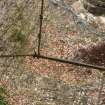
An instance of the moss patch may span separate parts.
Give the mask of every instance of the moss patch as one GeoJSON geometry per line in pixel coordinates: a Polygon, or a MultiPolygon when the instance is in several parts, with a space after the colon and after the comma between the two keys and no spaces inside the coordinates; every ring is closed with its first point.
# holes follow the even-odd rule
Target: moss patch
{"type": "Polygon", "coordinates": [[[5,99],[5,97],[6,93],[4,88],[2,87],[0,87],[0,105],[7,105],[7,103],[5,99]]]}

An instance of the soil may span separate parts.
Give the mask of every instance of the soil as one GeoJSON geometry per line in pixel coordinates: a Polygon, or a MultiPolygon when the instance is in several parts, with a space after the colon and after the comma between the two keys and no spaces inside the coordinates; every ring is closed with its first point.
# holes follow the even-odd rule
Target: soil
{"type": "MultiPolygon", "coordinates": [[[[39,59],[31,57],[26,57],[22,58],[16,58],[4,59],[0,60],[1,64],[0,73],[1,78],[0,81],[0,85],[1,85],[5,87],[7,92],[7,96],[6,98],[10,105],[79,105],[83,104],[84,105],[89,104],[93,105],[96,104],[98,99],[102,101],[99,101],[104,104],[104,87],[101,81],[103,78],[102,73],[97,70],[92,69],[83,67],[78,67],[73,65],[65,64],[53,61],[39,59]],[[103,95],[103,97],[98,98],[100,94],[103,95]],[[100,93],[101,88],[102,94],[100,93]]],[[[75,23],[74,18],[68,13],[67,13],[62,9],[53,5],[49,5],[47,0],[46,2],[45,0],[44,13],[44,18],[42,30],[41,50],[41,54],[47,56],[55,57],[68,60],[74,60],[75,56],[78,52],[78,50],[82,47],[88,47],[89,45],[93,45],[103,40],[103,37],[90,34],[85,31],[75,23]]],[[[27,46],[22,51],[22,53],[33,53],[35,49],[37,52],[37,34],[39,29],[38,28],[39,24],[36,22],[35,30],[29,36],[28,43],[27,41],[27,46]]],[[[74,5],[72,4],[76,1],[72,0],[65,0],[65,3],[69,5],[74,5]]],[[[82,62],[82,59],[77,60],[82,62]]]]}

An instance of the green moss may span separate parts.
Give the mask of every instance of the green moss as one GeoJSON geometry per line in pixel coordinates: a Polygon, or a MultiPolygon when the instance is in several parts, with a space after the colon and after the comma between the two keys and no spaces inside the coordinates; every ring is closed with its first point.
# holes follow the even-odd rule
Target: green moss
{"type": "Polygon", "coordinates": [[[0,87],[0,94],[2,94],[6,93],[4,88],[2,87],[0,87]]]}
{"type": "Polygon", "coordinates": [[[15,43],[17,50],[19,48],[23,48],[27,41],[27,32],[26,34],[23,30],[15,29],[14,30],[12,34],[9,38],[10,42],[11,42],[15,43]]]}
{"type": "Polygon", "coordinates": [[[19,31],[18,33],[17,31],[15,38],[16,36],[16,41],[20,41],[18,42],[24,43],[24,42],[26,39],[25,33],[21,31],[19,31]]]}
{"type": "Polygon", "coordinates": [[[6,95],[5,89],[2,87],[0,87],[0,105],[7,105],[7,101],[6,103],[5,98],[4,96],[6,95]]]}
{"type": "Polygon", "coordinates": [[[26,36],[24,32],[25,31],[19,30],[16,29],[11,36],[12,41],[23,43],[24,43],[26,39],[26,36]]]}

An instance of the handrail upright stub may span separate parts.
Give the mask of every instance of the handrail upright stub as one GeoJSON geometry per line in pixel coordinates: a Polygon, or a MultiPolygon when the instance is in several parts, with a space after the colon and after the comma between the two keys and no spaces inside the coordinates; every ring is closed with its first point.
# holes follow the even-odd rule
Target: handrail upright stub
{"type": "Polygon", "coordinates": [[[44,0],[41,0],[41,4],[40,17],[39,29],[38,40],[38,55],[40,55],[40,51],[41,43],[42,31],[43,19],[43,14],[44,4],[44,0]]]}

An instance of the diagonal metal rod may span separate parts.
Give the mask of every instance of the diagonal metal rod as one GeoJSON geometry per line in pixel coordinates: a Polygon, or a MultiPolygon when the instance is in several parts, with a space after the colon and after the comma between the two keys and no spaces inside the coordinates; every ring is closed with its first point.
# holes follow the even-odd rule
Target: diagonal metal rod
{"type": "Polygon", "coordinates": [[[78,66],[87,67],[88,68],[97,69],[101,71],[105,71],[105,67],[93,65],[85,63],[77,62],[78,61],[67,60],[56,58],[46,56],[42,55],[34,54],[18,54],[16,55],[0,55],[0,58],[4,58],[15,57],[32,57],[36,58],[34,57],[38,58],[48,60],[54,61],[67,64],[72,64],[78,66]]]}
{"type": "Polygon", "coordinates": [[[40,51],[41,43],[42,29],[43,19],[43,14],[44,4],[44,0],[42,0],[41,5],[40,18],[40,23],[38,24],[40,24],[39,28],[38,41],[38,55],[40,55],[40,51]]]}
{"type": "MultiPolygon", "coordinates": [[[[39,55],[38,58],[45,59],[49,60],[63,63],[76,65],[77,66],[81,66],[89,68],[98,69],[101,71],[105,71],[105,67],[93,65],[85,63],[77,62],[78,61],[66,60],[57,58],[49,57],[41,55],[39,55]]],[[[36,54],[36,56],[37,56],[37,55],[36,54]]]]}

